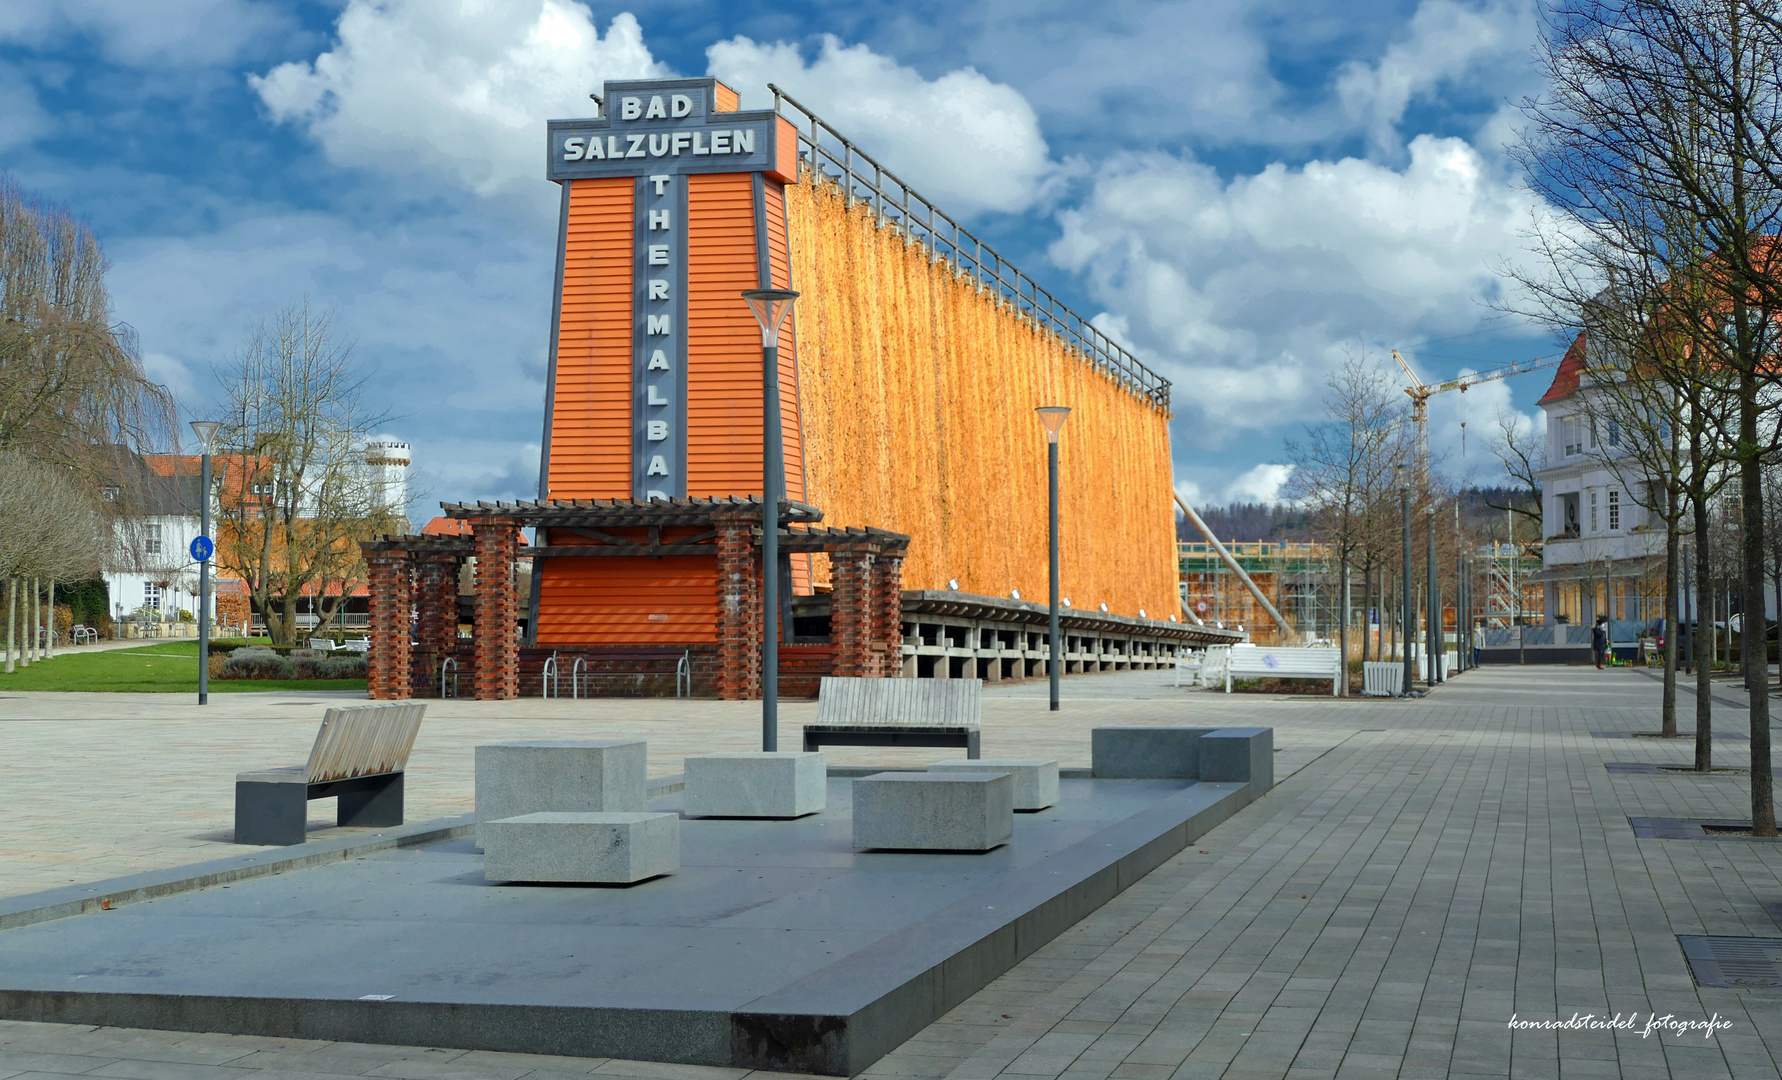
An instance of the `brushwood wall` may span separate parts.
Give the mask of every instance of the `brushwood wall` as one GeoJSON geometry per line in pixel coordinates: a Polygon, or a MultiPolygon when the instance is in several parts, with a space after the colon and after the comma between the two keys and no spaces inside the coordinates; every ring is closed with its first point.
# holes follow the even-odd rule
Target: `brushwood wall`
{"type": "MultiPolygon", "coordinates": [[[[807,173],[785,189],[792,285],[803,294],[797,305],[798,395],[808,499],[832,522],[889,528],[914,537],[902,577],[907,589],[944,589],[955,578],[961,591],[1044,601],[1048,590],[1046,438],[1034,407],[1063,404],[1073,409],[1060,440],[1061,591],[1076,608],[1163,619],[1178,612],[1168,415],[976,283],[890,227],[880,227],[867,204],[846,205],[838,188],[807,173]]],[[[812,574],[820,586],[829,573],[818,556],[812,574]]]]}

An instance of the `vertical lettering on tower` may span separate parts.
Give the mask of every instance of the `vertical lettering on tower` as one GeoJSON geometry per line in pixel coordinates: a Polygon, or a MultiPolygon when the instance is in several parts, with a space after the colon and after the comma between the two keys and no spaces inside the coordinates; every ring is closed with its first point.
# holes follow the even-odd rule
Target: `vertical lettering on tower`
{"type": "Polygon", "coordinates": [[[647,174],[637,179],[635,237],[634,306],[633,497],[641,500],[686,498],[686,319],[687,269],[686,246],[687,179],[685,175],[647,174]]]}

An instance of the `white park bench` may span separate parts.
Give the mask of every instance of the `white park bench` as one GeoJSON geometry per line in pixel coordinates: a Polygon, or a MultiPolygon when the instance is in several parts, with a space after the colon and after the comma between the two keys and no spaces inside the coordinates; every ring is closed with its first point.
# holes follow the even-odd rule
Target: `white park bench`
{"type": "Polygon", "coordinates": [[[81,624],[74,624],[71,629],[72,640],[75,645],[92,644],[98,641],[98,629],[81,624]]]}
{"type": "Polygon", "coordinates": [[[310,638],[308,641],[308,648],[312,650],[327,651],[334,651],[339,647],[332,638],[310,638]]]}
{"type": "Polygon", "coordinates": [[[969,759],[979,759],[982,681],[977,679],[933,679],[822,677],[819,688],[819,706],[816,722],[803,728],[803,750],[816,751],[823,745],[946,747],[965,748],[969,759]]]}
{"type": "Polygon", "coordinates": [[[403,823],[403,772],[424,714],[425,704],[395,703],[327,709],[307,764],[240,773],[236,779],[235,842],[239,844],[290,845],[304,842],[308,800],[337,797],[337,825],[389,827],[403,823]]]}
{"type": "Polygon", "coordinates": [[[1233,646],[1213,645],[1201,650],[1194,650],[1179,654],[1176,668],[1175,685],[1181,687],[1183,676],[1187,674],[1191,687],[1208,688],[1224,680],[1227,665],[1233,646]]]}
{"type": "Polygon", "coordinates": [[[1340,649],[1334,648],[1310,647],[1291,647],[1283,648],[1251,646],[1232,648],[1225,676],[1225,692],[1231,693],[1233,678],[1326,679],[1331,680],[1333,697],[1338,693],[1338,680],[1344,675],[1340,649]]]}

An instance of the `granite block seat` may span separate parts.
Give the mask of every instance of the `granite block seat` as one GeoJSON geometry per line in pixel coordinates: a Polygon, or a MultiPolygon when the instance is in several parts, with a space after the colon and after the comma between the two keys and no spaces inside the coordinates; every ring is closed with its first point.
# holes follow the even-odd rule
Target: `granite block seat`
{"type": "Polygon", "coordinates": [[[607,813],[541,812],[485,821],[481,826],[485,850],[484,877],[489,881],[629,884],[669,873],[679,869],[679,815],[671,813],[607,813]]]}
{"type": "Polygon", "coordinates": [[[980,852],[995,848],[1012,839],[1015,778],[1010,772],[893,772],[862,777],[853,782],[853,847],[861,849],[913,850],[980,852]]]}
{"type": "Polygon", "coordinates": [[[824,677],[820,681],[817,719],[803,728],[803,749],[814,752],[824,745],[944,747],[965,749],[968,759],[980,757],[981,679],[928,679],[824,677]]]}
{"type": "Polygon", "coordinates": [[[1057,760],[1026,759],[954,759],[931,764],[926,767],[928,772],[1010,772],[1014,777],[1013,809],[1017,811],[1038,811],[1055,805],[1059,797],[1059,764],[1057,760]]]}
{"type": "Polygon", "coordinates": [[[484,823],[539,812],[593,813],[610,812],[641,812],[645,810],[647,743],[640,741],[519,740],[478,746],[475,752],[475,800],[478,844],[481,848],[484,823]]]}
{"type": "Polygon", "coordinates": [[[308,801],[336,797],[338,826],[388,827],[403,824],[404,771],[425,711],[425,704],[402,703],[333,708],[326,711],[307,764],[238,773],[235,786],[235,842],[239,844],[288,846],[305,842],[308,801]]]}
{"type": "Polygon", "coordinates": [[[686,757],[684,764],[683,810],[688,816],[791,819],[820,811],[826,807],[827,779],[824,757],[821,753],[795,751],[716,753],[686,757]]]}
{"type": "Polygon", "coordinates": [[[1092,729],[1092,775],[1099,779],[1140,779],[1173,778],[1215,782],[1250,783],[1258,796],[1273,786],[1273,729],[1257,727],[1235,728],[1128,727],[1092,729]]]}

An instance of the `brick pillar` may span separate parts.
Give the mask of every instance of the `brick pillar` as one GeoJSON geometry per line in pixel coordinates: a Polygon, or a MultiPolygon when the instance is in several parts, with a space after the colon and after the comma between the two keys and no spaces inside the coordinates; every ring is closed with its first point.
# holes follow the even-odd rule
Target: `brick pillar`
{"type": "Polygon", "coordinates": [[[480,700],[506,700],[518,697],[517,591],[514,577],[520,534],[519,527],[507,519],[473,521],[474,547],[476,556],[475,593],[476,610],[474,639],[476,660],[475,697],[480,700]]]}
{"type": "Polygon", "coordinates": [[[716,683],[720,700],[752,700],[761,697],[761,644],[762,624],[759,559],[751,528],[760,518],[751,514],[721,514],[714,517],[717,540],[718,667],[716,683]]]}
{"type": "Polygon", "coordinates": [[[442,661],[456,649],[458,613],[457,600],[458,558],[452,555],[430,554],[417,558],[416,581],[416,623],[417,657],[429,675],[420,685],[438,693],[436,682],[442,661]]]}
{"type": "Polygon", "coordinates": [[[831,551],[832,569],[832,590],[830,596],[830,638],[833,649],[833,670],[837,677],[868,677],[876,673],[874,660],[868,651],[873,629],[871,583],[873,555],[864,549],[831,551]]]}
{"type": "Polygon", "coordinates": [[[878,669],[874,674],[880,677],[899,677],[902,673],[902,591],[901,568],[905,555],[903,551],[880,552],[874,559],[871,586],[873,597],[873,624],[870,634],[872,655],[878,659],[878,669]]]}
{"type": "Polygon", "coordinates": [[[398,700],[410,697],[411,615],[413,592],[410,561],[406,551],[368,551],[370,647],[368,657],[368,697],[377,700],[398,700]]]}

